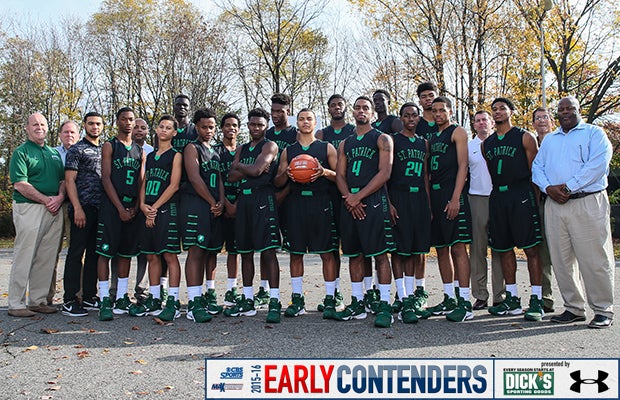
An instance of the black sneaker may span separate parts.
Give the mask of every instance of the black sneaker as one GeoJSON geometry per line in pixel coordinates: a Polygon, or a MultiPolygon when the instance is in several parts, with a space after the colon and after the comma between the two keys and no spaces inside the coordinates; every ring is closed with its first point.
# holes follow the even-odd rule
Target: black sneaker
{"type": "Polygon", "coordinates": [[[83,308],[87,310],[99,310],[100,306],[100,299],[96,296],[89,299],[84,299],[82,303],[83,304],[83,308]]]}
{"type": "Polygon", "coordinates": [[[551,317],[550,321],[556,323],[566,324],[576,322],[581,322],[586,320],[584,316],[580,316],[576,315],[569,311],[565,311],[561,314],[556,316],[551,317]]]}
{"type": "Polygon", "coordinates": [[[593,319],[592,319],[588,325],[589,328],[599,329],[604,328],[609,328],[613,323],[613,319],[606,316],[600,314],[596,314],[593,319]]]}
{"type": "Polygon", "coordinates": [[[81,317],[88,316],[88,311],[83,308],[76,300],[74,300],[65,302],[62,306],[62,314],[67,316],[76,317],[81,317]]]}

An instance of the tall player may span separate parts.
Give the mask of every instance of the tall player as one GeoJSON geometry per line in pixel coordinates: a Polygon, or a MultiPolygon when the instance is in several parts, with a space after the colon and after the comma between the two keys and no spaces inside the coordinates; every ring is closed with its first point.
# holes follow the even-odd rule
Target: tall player
{"type": "Polygon", "coordinates": [[[538,144],[533,134],[512,125],[511,118],[515,110],[514,104],[508,99],[499,97],[492,102],[492,111],[497,131],[482,143],[481,148],[486,159],[493,186],[489,201],[489,227],[491,248],[499,253],[506,286],[506,299],[498,305],[488,308],[490,313],[496,315],[517,315],[522,313],[521,304],[517,289],[516,278],[516,258],[514,247],[522,248],[526,255],[532,291],[528,309],[525,314],[525,320],[540,321],[544,315],[542,307],[542,271],[539,250],[542,239],[536,196],[531,179],[532,175],[531,170],[533,161],[538,151],[538,144]]]}
{"type": "Polygon", "coordinates": [[[116,115],[117,135],[105,143],[102,148],[102,163],[101,167],[102,183],[106,195],[102,200],[100,209],[96,251],[99,255],[97,267],[99,294],[102,299],[99,314],[99,320],[104,321],[113,320],[113,314],[127,314],[131,303],[127,294],[128,280],[131,258],[138,255],[139,223],[136,218],[139,204],[138,194],[143,177],[143,150],[132,140],[131,135],[135,119],[134,111],[128,107],[119,109],[116,115]],[[109,290],[109,260],[114,257],[118,257],[118,279],[116,299],[113,310],[109,290]]]}
{"type": "Polygon", "coordinates": [[[391,269],[387,253],[394,249],[389,213],[389,207],[385,185],[391,174],[393,155],[393,146],[391,137],[372,128],[371,119],[375,113],[372,99],[362,95],[354,102],[354,116],[356,123],[355,133],[340,144],[338,151],[337,176],[337,185],[343,197],[343,206],[341,210],[341,234],[343,255],[350,257],[350,270],[352,290],[352,302],[342,312],[336,313],[336,320],[364,319],[367,315],[362,300],[363,293],[364,257],[374,257],[375,259],[381,297],[375,320],[375,327],[390,327],[393,321],[390,303],[391,269]]]}
{"type": "Polygon", "coordinates": [[[430,245],[431,216],[429,201],[429,183],[427,169],[428,144],[425,139],[415,134],[415,129],[420,118],[418,105],[409,101],[400,108],[400,119],[404,126],[402,131],[393,135],[394,147],[394,158],[391,176],[388,186],[391,203],[390,211],[392,219],[396,248],[392,255],[392,265],[397,292],[396,299],[392,307],[394,312],[399,312],[398,318],[405,323],[415,323],[419,318],[427,318],[432,314],[428,311],[420,308],[415,298],[414,281],[414,272],[423,262],[423,255],[429,253],[430,245]]]}
{"type": "Polygon", "coordinates": [[[255,303],[253,297],[254,253],[259,251],[261,263],[269,280],[270,294],[267,317],[267,323],[280,323],[281,309],[279,286],[280,274],[278,261],[276,257],[276,249],[280,247],[280,239],[278,217],[274,189],[272,182],[276,168],[276,158],[279,150],[275,143],[265,138],[265,132],[269,115],[265,110],[258,108],[250,111],[248,115],[248,125],[250,132],[251,142],[244,144],[236,153],[229,175],[230,182],[241,181],[239,198],[237,202],[235,233],[237,249],[241,255],[242,263],[243,294],[236,306],[225,310],[226,316],[252,316],[256,314],[255,303]]]}
{"type": "Polygon", "coordinates": [[[285,316],[294,317],[305,313],[305,301],[302,288],[304,270],[303,255],[307,253],[319,254],[322,260],[326,294],[324,301],[323,318],[330,319],[335,316],[336,264],[334,254],[338,244],[334,227],[333,209],[329,193],[329,181],[335,181],[335,171],[337,159],[336,149],[330,144],[316,139],[314,133],[316,126],[316,116],[311,109],[303,109],[298,113],[297,120],[299,140],[282,152],[278,170],[274,184],[281,187],[290,180],[290,192],[286,201],[287,214],[296,217],[287,221],[288,226],[284,230],[285,234],[284,249],[290,253],[290,268],[292,287],[292,302],[285,312],[285,316]],[[289,168],[291,161],[300,154],[309,154],[318,161],[319,166],[312,176],[310,183],[297,183],[289,168]]]}
{"type": "Polygon", "coordinates": [[[438,132],[430,136],[429,142],[430,150],[429,157],[431,210],[433,217],[431,225],[431,244],[437,251],[439,268],[444,288],[444,301],[436,306],[429,309],[434,315],[446,315],[447,320],[459,322],[473,318],[472,306],[469,297],[470,264],[465,244],[471,242],[471,217],[466,195],[463,192],[468,172],[468,137],[464,129],[451,121],[452,113],[452,103],[447,97],[439,96],[432,103],[433,116],[438,128],[438,132]],[[455,290],[456,280],[459,284],[459,294],[455,290]]]}

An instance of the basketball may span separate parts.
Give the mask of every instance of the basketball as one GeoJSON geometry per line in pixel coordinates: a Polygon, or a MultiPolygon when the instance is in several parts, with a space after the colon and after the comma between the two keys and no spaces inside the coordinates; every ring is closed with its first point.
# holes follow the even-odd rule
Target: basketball
{"type": "Polygon", "coordinates": [[[311,156],[307,154],[300,154],[292,159],[289,165],[290,172],[296,182],[301,183],[308,183],[312,180],[310,178],[316,171],[315,169],[319,167],[315,159],[311,156]]]}

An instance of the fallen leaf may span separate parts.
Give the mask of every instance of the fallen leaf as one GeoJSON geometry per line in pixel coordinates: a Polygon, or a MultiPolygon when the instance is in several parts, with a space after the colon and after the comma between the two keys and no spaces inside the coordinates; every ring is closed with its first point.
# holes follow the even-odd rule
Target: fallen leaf
{"type": "Polygon", "coordinates": [[[102,354],[106,354],[110,352],[110,349],[108,348],[104,348],[102,352],[102,354]]]}
{"type": "Polygon", "coordinates": [[[138,391],[140,392],[136,392],[136,394],[141,395],[147,395],[151,393],[147,391],[138,391]]]}
{"type": "Polygon", "coordinates": [[[205,369],[205,367],[198,367],[197,369],[201,371],[204,371],[205,369]]]}
{"type": "Polygon", "coordinates": [[[59,347],[47,347],[48,351],[54,351],[59,350],[59,347]]]}
{"type": "Polygon", "coordinates": [[[23,350],[23,352],[33,351],[38,349],[38,346],[34,345],[30,346],[23,350]]]}
{"type": "Polygon", "coordinates": [[[75,345],[74,348],[84,348],[84,345],[82,344],[77,344],[79,345],[75,345]]]}
{"type": "Polygon", "coordinates": [[[183,332],[188,330],[185,328],[178,328],[177,331],[179,332],[183,332]]]}
{"type": "Polygon", "coordinates": [[[42,328],[41,331],[42,333],[49,334],[58,333],[59,331],[58,329],[46,328],[42,328]]]}
{"type": "Polygon", "coordinates": [[[144,360],[140,359],[139,359],[134,362],[142,365],[144,365],[148,364],[148,362],[144,360]]]}
{"type": "Polygon", "coordinates": [[[133,331],[137,330],[140,330],[140,327],[138,326],[132,326],[131,330],[135,330],[133,331]]]}
{"type": "Polygon", "coordinates": [[[56,391],[61,389],[61,386],[59,385],[55,386],[52,386],[48,388],[44,389],[47,391],[56,391]]]}
{"type": "Polygon", "coordinates": [[[73,321],[69,321],[68,324],[82,324],[82,321],[72,320],[73,321]]]}
{"type": "Polygon", "coordinates": [[[207,356],[207,357],[212,358],[219,358],[224,357],[230,354],[230,352],[215,352],[217,353],[212,353],[208,355],[207,356]]]}
{"type": "Polygon", "coordinates": [[[227,335],[231,332],[224,332],[220,333],[223,335],[227,335]]]}
{"type": "Polygon", "coordinates": [[[41,396],[40,399],[43,400],[49,400],[53,399],[53,396],[47,395],[43,395],[45,396],[41,396]]]}
{"type": "Polygon", "coordinates": [[[50,381],[46,382],[47,384],[54,385],[58,382],[55,381],[50,381]]]}
{"type": "Polygon", "coordinates": [[[90,355],[88,351],[86,350],[82,351],[81,351],[77,353],[78,358],[82,358],[89,357],[90,355]]]}
{"type": "Polygon", "coordinates": [[[163,337],[157,337],[152,339],[155,341],[159,341],[163,340],[163,337]]]}
{"type": "Polygon", "coordinates": [[[171,326],[175,324],[172,322],[167,322],[160,319],[161,318],[154,317],[153,319],[158,325],[163,326],[171,326]]]}
{"type": "Polygon", "coordinates": [[[164,389],[169,390],[175,388],[173,386],[167,385],[169,386],[165,386],[164,389]]]}
{"type": "Polygon", "coordinates": [[[273,329],[273,326],[271,325],[265,325],[265,329],[273,329]]]}
{"type": "Polygon", "coordinates": [[[123,343],[127,345],[131,345],[136,343],[137,342],[129,341],[124,341],[123,343]]]}
{"type": "Polygon", "coordinates": [[[137,370],[135,371],[131,371],[130,373],[134,375],[139,375],[143,373],[141,370],[137,370]]]}

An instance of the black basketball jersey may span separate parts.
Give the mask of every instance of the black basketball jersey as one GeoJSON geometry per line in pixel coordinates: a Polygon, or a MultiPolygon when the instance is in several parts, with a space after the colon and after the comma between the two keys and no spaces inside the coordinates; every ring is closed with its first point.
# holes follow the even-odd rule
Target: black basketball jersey
{"type": "MultiPolygon", "coordinates": [[[[200,175],[203,181],[206,185],[210,193],[216,201],[220,201],[219,184],[221,166],[219,154],[212,148],[205,146],[202,142],[194,141],[187,145],[193,145],[197,151],[200,175]]],[[[188,182],[186,186],[186,192],[190,194],[198,195],[191,182],[188,182]]]]}
{"type": "Polygon", "coordinates": [[[139,191],[139,180],[142,163],[142,148],[134,142],[129,146],[125,146],[116,136],[108,140],[112,147],[111,173],[110,178],[112,183],[121,202],[131,202],[137,198],[139,191]]]}
{"type": "Polygon", "coordinates": [[[276,131],[274,126],[270,128],[265,132],[265,138],[274,142],[275,142],[278,147],[278,159],[279,161],[279,156],[283,150],[297,141],[297,128],[294,126],[289,126],[284,129],[280,131],[276,131]]]}
{"type": "Polygon", "coordinates": [[[456,124],[452,124],[444,130],[431,135],[429,141],[429,166],[430,182],[433,184],[440,184],[444,183],[453,184],[456,180],[458,169],[458,163],[456,145],[451,139],[453,133],[457,126],[456,124]]]}
{"type": "Polygon", "coordinates": [[[229,201],[234,202],[238,194],[239,186],[240,182],[230,182],[228,179],[229,172],[233,161],[234,161],[235,151],[229,151],[221,142],[212,148],[218,153],[220,158],[221,178],[222,178],[226,196],[229,201]]]}
{"type": "Polygon", "coordinates": [[[197,140],[197,132],[194,123],[190,122],[187,126],[181,129],[177,129],[177,135],[172,138],[172,145],[175,150],[182,153],[184,148],[188,143],[193,142],[197,140]]]}
{"type": "Polygon", "coordinates": [[[352,134],[355,130],[355,126],[351,124],[346,124],[343,128],[337,131],[331,126],[328,126],[322,129],[323,136],[322,140],[327,142],[333,145],[337,149],[342,141],[352,134]]]}
{"type": "Polygon", "coordinates": [[[421,116],[416,127],[416,134],[428,140],[429,140],[431,135],[438,132],[438,126],[434,121],[430,123],[423,118],[421,116]]]}
{"type": "Polygon", "coordinates": [[[398,119],[399,118],[393,115],[388,115],[384,120],[380,121],[376,121],[372,123],[372,127],[384,133],[392,135],[392,134],[397,133],[396,131],[392,131],[392,125],[394,120],[398,119]]]}
{"type": "MultiPolygon", "coordinates": [[[[247,176],[241,180],[240,186],[240,190],[267,186],[271,185],[273,176],[277,167],[276,157],[271,163],[268,170],[256,177],[251,177],[247,176]]],[[[257,157],[261,154],[263,146],[269,141],[265,138],[254,147],[251,147],[251,142],[245,144],[241,146],[239,158],[239,162],[243,164],[255,164],[257,157]]]]}
{"type": "Polygon", "coordinates": [[[370,180],[376,175],[379,169],[379,149],[377,143],[379,136],[383,133],[375,129],[373,129],[362,136],[352,135],[344,140],[344,153],[347,159],[346,181],[350,188],[361,188],[367,185],[370,180]]]}
{"type": "Polygon", "coordinates": [[[531,178],[531,174],[523,142],[523,136],[527,132],[521,128],[513,127],[504,135],[500,137],[496,133],[487,138],[483,143],[484,153],[495,190],[500,186],[511,185],[516,183],[529,182],[531,178]]]}
{"type": "MultiPolygon", "coordinates": [[[[178,152],[173,148],[171,148],[159,156],[154,152],[149,153],[147,156],[145,170],[145,203],[149,205],[154,204],[164,191],[169,187],[173,165],[174,157],[178,152]]],[[[176,192],[168,202],[175,202],[177,199],[177,194],[176,192]]]]}
{"type": "Polygon", "coordinates": [[[410,137],[404,135],[400,133],[396,133],[393,137],[394,145],[394,156],[391,176],[388,185],[404,187],[405,186],[424,188],[424,165],[426,154],[426,140],[418,136],[410,137]]]}
{"type": "MultiPolygon", "coordinates": [[[[306,148],[297,142],[287,148],[287,162],[290,164],[293,158],[301,154],[307,154],[318,159],[323,168],[330,169],[327,154],[327,144],[329,143],[317,139],[306,148]]],[[[316,181],[303,184],[291,181],[290,186],[291,193],[299,193],[306,190],[317,191],[326,191],[329,186],[329,181],[324,177],[320,177],[316,181]]]]}

